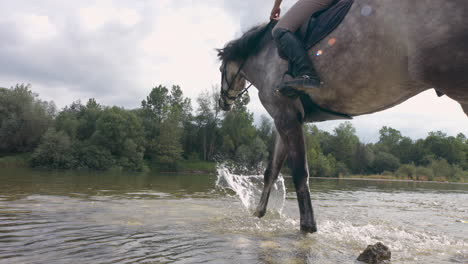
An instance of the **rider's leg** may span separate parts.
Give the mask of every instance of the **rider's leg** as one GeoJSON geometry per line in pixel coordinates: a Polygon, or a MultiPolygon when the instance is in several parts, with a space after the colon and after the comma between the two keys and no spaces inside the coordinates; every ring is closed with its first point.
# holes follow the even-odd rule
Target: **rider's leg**
{"type": "Polygon", "coordinates": [[[328,7],[335,0],[299,0],[296,4],[291,7],[286,14],[282,17],[273,30],[273,37],[281,54],[287,58],[293,66],[294,72],[291,73],[293,78],[284,82],[283,87],[291,87],[302,90],[302,89],[313,88],[320,85],[320,80],[310,60],[303,44],[294,34],[312,14],[328,7]]]}

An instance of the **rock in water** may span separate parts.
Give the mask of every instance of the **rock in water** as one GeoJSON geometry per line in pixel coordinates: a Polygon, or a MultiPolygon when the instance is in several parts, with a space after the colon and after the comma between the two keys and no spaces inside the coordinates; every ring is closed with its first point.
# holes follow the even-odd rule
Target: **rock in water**
{"type": "Polygon", "coordinates": [[[379,242],[374,245],[368,245],[366,249],[360,254],[357,260],[360,261],[371,264],[382,264],[389,263],[389,262],[391,258],[391,253],[388,247],[383,244],[379,242]]]}

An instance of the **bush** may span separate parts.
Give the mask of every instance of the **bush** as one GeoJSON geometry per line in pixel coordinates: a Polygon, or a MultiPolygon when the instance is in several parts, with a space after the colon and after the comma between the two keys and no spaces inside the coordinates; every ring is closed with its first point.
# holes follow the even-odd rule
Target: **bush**
{"type": "Polygon", "coordinates": [[[349,170],[345,163],[341,162],[337,162],[336,165],[336,174],[340,176],[349,176],[350,174],[349,170]]]}
{"type": "Polygon", "coordinates": [[[17,155],[0,157],[0,168],[25,168],[29,166],[30,160],[30,154],[19,154],[17,155]]]}
{"type": "Polygon", "coordinates": [[[393,155],[389,153],[383,152],[378,152],[375,156],[374,160],[372,164],[372,167],[375,173],[381,173],[384,171],[391,171],[393,172],[397,170],[400,166],[400,162],[398,158],[393,155]]]}
{"type": "Polygon", "coordinates": [[[435,178],[442,178],[449,179],[454,177],[455,171],[453,167],[444,159],[442,159],[434,160],[436,159],[432,160],[429,166],[432,170],[433,174],[435,178]]]}
{"type": "Polygon", "coordinates": [[[263,170],[263,161],[267,159],[268,155],[267,147],[263,141],[260,137],[255,137],[250,145],[241,145],[237,150],[235,154],[235,160],[240,166],[244,166],[249,170],[253,170],[259,172],[263,170]]]}
{"type": "Polygon", "coordinates": [[[416,179],[415,170],[416,172],[416,167],[413,165],[407,164],[403,164],[405,165],[400,166],[396,172],[396,176],[400,178],[407,179],[415,180],[416,179]]]}
{"type": "Polygon", "coordinates": [[[419,180],[427,180],[431,181],[434,179],[434,175],[432,170],[430,168],[418,166],[415,170],[416,179],[419,180]]]}
{"type": "Polygon", "coordinates": [[[80,146],[76,146],[75,159],[78,161],[75,167],[80,168],[98,170],[107,170],[113,167],[115,163],[114,159],[110,152],[106,149],[100,146],[92,145],[86,142],[81,144],[80,146]]]}
{"type": "Polygon", "coordinates": [[[394,176],[394,173],[389,171],[383,171],[381,174],[381,175],[386,176],[394,176]]]}
{"type": "Polygon", "coordinates": [[[39,145],[33,153],[31,161],[31,165],[34,167],[41,167],[53,169],[67,169],[74,168],[76,165],[72,152],[73,153],[72,143],[69,137],[65,133],[60,131],[58,132],[53,129],[49,129],[45,134],[41,141],[39,145]]]}
{"type": "Polygon", "coordinates": [[[144,153],[142,149],[137,146],[132,139],[127,139],[124,143],[123,147],[124,151],[121,156],[119,160],[119,164],[124,170],[129,171],[144,171],[145,164],[143,159],[144,153]]]}
{"type": "Polygon", "coordinates": [[[454,180],[462,182],[468,182],[468,171],[463,170],[460,168],[456,168],[455,171],[453,178],[453,180],[454,180]]]}

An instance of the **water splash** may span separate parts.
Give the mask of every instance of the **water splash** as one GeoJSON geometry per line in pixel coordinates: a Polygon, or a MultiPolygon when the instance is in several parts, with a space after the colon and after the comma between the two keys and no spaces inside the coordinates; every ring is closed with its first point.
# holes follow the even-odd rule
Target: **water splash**
{"type": "MultiPolygon", "coordinates": [[[[259,202],[263,187],[263,175],[250,175],[234,174],[225,166],[222,164],[217,166],[217,178],[216,187],[225,190],[232,190],[240,200],[243,206],[248,210],[254,210],[259,202]]],[[[278,179],[273,186],[268,205],[268,210],[278,212],[280,215],[285,204],[286,192],[283,176],[279,175],[278,179]]]]}

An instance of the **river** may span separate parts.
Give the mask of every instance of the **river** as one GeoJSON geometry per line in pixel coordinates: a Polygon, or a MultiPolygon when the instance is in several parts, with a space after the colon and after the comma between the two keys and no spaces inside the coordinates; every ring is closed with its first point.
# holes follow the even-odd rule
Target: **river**
{"type": "MultiPolygon", "coordinates": [[[[292,182],[287,176],[284,180],[285,190],[279,185],[272,198],[271,209],[263,219],[254,218],[248,204],[254,204],[261,187],[261,179],[258,175],[245,178],[249,186],[243,185],[239,190],[225,183],[221,184],[217,175],[148,174],[75,172],[53,172],[24,169],[0,169],[0,263],[198,263],[357,263],[356,258],[367,245],[381,241],[392,250],[392,263],[468,263],[468,184],[404,182],[365,180],[311,179],[310,185],[319,233],[304,235],[299,232],[298,209],[292,182]]],[[[225,179],[234,176],[226,172],[225,179]]]]}

